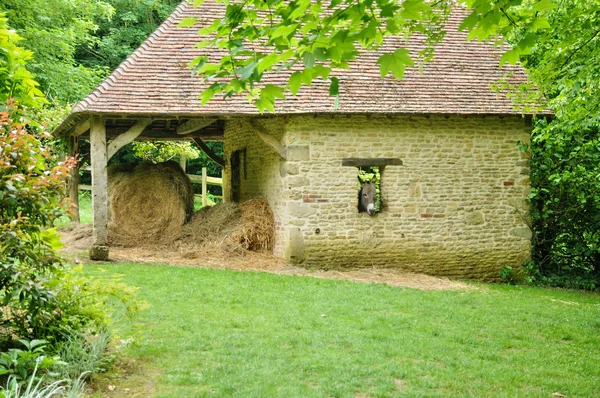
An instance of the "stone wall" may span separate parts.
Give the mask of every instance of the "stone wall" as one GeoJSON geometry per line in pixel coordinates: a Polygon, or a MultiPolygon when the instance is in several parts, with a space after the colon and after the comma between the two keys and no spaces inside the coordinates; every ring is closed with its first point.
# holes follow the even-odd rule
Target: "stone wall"
{"type": "MultiPolygon", "coordinates": [[[[287,204],[283,190],[283,181],[280,175],[280,158],[254,134],[247,120],[241,119],[226,120],[224,135],[224,148],[226,164],[223,174],[223,192],[226,200],[231,200],[231,154],[236,150],[242,150],[241,162],[242,170],[240,200],[242,201],[254,198],[263,198],[268,200],[275,215],[276,233],[274,254],[283,256],[285,240],[281,235],[284,231],[281,226],[286,222],[287,204]]],[[[276,139],[281,140],[284,135],[283,120],[270,119],[260,121],[276,139]]]]}
{"type": "Polygon", "coordinates": [[[263,121],[276,138],[287,147],[287,161],[283,162],[239,121],[228,123],[225,148],[228,157],[233,148],[248,146],[248,178],[245,182],[244,197],[260,196],[268,199],[276,213],[278,228],[275,252],[303,265],[334,269],[362,267],[396,267],[409,271],[463,278],[496,279],[502,265],[518,266],[529,257],[531,234],[527,226],[528,214],[529,172],[526,155],[518,150],[517,141],[528,142],[530,128],[521,117],[401,116],[394,117],[336,116],[332,117],[295,117],[263,121]],[[342,158],[400,158],[404,165],[383,167],[381,181],[382,211],[373,217],[357,211],[357,168],[342,165],[342,158]]]}

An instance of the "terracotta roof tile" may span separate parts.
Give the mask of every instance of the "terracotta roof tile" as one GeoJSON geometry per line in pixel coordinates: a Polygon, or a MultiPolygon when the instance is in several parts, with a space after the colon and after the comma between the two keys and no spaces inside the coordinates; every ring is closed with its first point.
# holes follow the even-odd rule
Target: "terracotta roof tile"
{"type": "MultiPolygon", "coordinates": [[[[404,44],[413,52],[423,47],[415,38],[406,45],[400,38],[389,38],[380,51],[363,54],[352,66],[351,70],[339,71],[341,100],[337,113],[431,113],[454,114],[519,114],[506,96],[492,92],[490,87],[506,73],[513,72],[512,81],[518,83],[527,79],[522,66],[509,66],[499,69],[499,59],[503,51],[487,43],[468,41],[465,32],[458,32],[457,27],[467,11],[455,11],[448,21],[446,38],[437,46],[434,60],[424,66],[421,73],[416,67],[408,68],[402,81],[391,78],[381,79],[376,61],[381,53],[393,51],[404,44]]],[[[146,115],[159,114],[174,114],[184,116],[205,115],[259,114],[258,110],[243,95],[226,100],[217,97],[201,108],[198,97],[202,90],[198,77],[193,77],[187,66],[194,57],[207,54],[211,49],[197,49],[193,47],[199,40],[197,28],[223,13],[223,8],[212,0],[208,0],[196,10],[185,0],[160,27],[89,96],[75,106],[74,113],[146,115]],[[190,28],[177,28],[178,24],[184,17],[200,17],[203,21],[190,28]]],[[[289,96],[284,100],[278,100],[276,109],[278,114],[327,113],[334,112],[334,99],[329,96],[329,82],[315,81],[312,87],[303,87],[297,96],[289,96]]],[[[265,74],[265,83],[285,83],[288,74],[265,74]]]]}

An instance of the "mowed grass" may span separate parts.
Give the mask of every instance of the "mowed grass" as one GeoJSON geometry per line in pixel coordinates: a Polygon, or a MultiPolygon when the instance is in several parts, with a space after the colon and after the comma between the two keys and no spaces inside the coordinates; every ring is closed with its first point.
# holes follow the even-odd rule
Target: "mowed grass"
{"type": "Polygon", "coordinates": [[[87,267],[88,272],[95,273],[101,269],[124,274],[126,282],[140,288],[139,296],[152,306],[139,315],[139,343],[129,348],[128,354],[151,364],[149,374],[158,374],[154,381],[154,395],[161,397],[354,397],[437,396],[551,397],[557,391],[568,397],[600,397],[600,296],[595,294],[525,287],[483,286],[478,289],[457,291],[426,291],[352,282],[251,272],[126,264],[87,267]]]}

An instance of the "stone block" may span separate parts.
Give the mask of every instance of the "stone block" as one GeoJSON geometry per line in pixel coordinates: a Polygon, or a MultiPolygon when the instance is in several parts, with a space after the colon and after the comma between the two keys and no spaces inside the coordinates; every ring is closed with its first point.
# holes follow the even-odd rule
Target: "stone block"
{"type": "Polygon", "coordinates": [[[280,166],[280,174],[283,178],[284,177],[288,175],[298,175],[300,171],[298,165],[293,163],[285,162],[283,162],[280,166]]]}
{"type": "Polygon", "coordinates": [[[469,225],[480,225],[484,223],[485,221],[484,216],[481,212],[477,211],[472,211],[474,212],[468,212],[465,216],[465,222],[469,225]]]}
{"type": "Polygon", "coordinates": [[[513,228],[509,231],[511,235],[523,238],[529,240],[532,238],[532,232],[530,228],[528,227],[516,227],[518,228],[513,228]]]}
{"type": "Polygon", "coordinates": [[[301,264],[305,259],[304,243],[302,231],[296,227],[290,227],[288,231],[288,239],[285,251],[284,258],[288,261],[293,264],[301,264]]]}
{"type": "Polygon", "coordinates": [[[107,261],[109,258],[109,250],[108,246],[100,245],[94,245],[90,248],[89,255],[91,260],[98,261],[107,261]]]}
{"type": "Polygon", "coordinates": [[[288,204],[288,211],[290,216],[300,218],[305,218],[310,216],[316,214],[317,210],[316,208],[310,207],[308,205],[304,205],[301,203],[293,202],[288,204]]]}
{"type": "Polygon", "coordinates": [[[286,157],[288,161],[310,161],[310,149],[309,145],[288,145],[286,149],[286,157]]]}
{"type": "Polygon", "coordinates": [[[289,177],[286,179],[287,185],[289,188],[302,187],[307,187],[310,185],[310,181],[307,177],[301,176],[295,176],[293,177],[289,177]]]}

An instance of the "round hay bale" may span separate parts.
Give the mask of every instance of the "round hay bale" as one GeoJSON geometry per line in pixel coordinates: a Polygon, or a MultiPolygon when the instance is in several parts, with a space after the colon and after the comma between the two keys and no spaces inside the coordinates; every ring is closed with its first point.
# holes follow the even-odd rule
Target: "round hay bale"
{"type": "Polygon", "coordinates": [[[194,195],[191,182],[179,165],[175,161],[158,164],[147,163],[133,164],[123,164],[109,167],[108,173],[109,215],[109,239],[111,244],[140,246],[149,243],[168,243],[180,237],[182,225],[193,215],[193,205],[194,195]]]}

